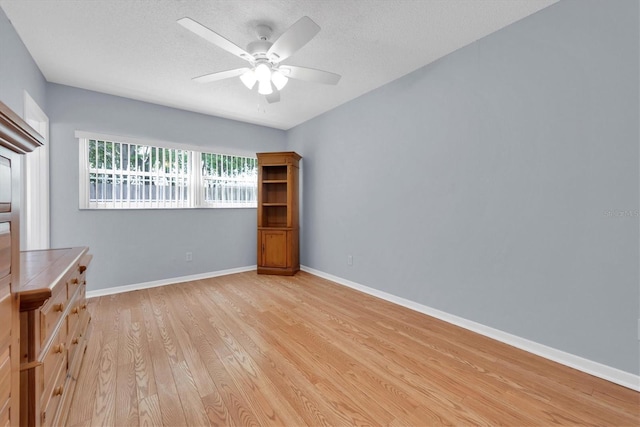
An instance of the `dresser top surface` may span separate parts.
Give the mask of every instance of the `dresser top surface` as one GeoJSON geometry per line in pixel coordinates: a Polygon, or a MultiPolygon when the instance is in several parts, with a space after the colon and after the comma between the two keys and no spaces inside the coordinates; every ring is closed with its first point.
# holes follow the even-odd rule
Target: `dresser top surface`
{"type": "Polygon", "coordinates": [[[22,299],[26,297],[30,299],[37,298],[49,298],[53,289],[60,281],[80,260],[88,251],[88,247],[76,247],[70,248],[29,251],[24,251],[20,253],[20,279],[18,291],[22,299]]]}

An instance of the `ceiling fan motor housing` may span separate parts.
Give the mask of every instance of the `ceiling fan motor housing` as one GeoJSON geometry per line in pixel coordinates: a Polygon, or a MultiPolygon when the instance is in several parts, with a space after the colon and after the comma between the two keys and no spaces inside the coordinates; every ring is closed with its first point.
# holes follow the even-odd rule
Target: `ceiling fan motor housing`
{"type": "Polygon", "coordinates": [[[255,41],[250,43],[247,47],[247,51],[257,59],[267,59],[267,53],[269,49],[273,43],[265,40],[255,41]]]}
{"type": "Polygon", "coordinates": [[[263,41],[267,41],[271,38],[272,32],[272,28],[267,25],[263,24],[260,24],[256,26],[256,35],[259,40],[263,41]]]}

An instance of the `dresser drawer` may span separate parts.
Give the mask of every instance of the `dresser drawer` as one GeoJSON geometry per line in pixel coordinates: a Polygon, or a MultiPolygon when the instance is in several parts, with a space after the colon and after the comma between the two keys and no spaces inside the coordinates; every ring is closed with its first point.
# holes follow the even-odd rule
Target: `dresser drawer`
{"type": "Polygon", "coordinates": [[[67,296],[70,300],[80,285],[83,283],[80,276],[82,276],[78,273],[74,273],[67,281],[67,296]]]}
{"type": "Polygon", "coordinates": [[[70,352],[72,350],[73,342],[77,336],[79,332],[78,326],[80,322],[80,318],[82,314],[82,307],[84,303],[84,285],[79,292],[74,300],[70,303],[72,307],[67,317],[69,335],[68,336],[68,347],[70,352]]]}
{"type": "Polygon", "coordinates": [[[6,276],[10,273],[11,269],[11,239],[10,222],[2,222],[0,225],[0,278],[6,276]]]}
{"type": "Polygon", "coordinates": [[[88,313],[86,309],[86,302],[85,293],[86,287],[82,286],[78,293],[76,298],[73,303],[73,307],[68,316],[69,333],[68,342],[69,355],[68,356],[68,363],[70,367],[73,363],[74,358],[77,350],[81,345],[84,338],[83,336],[86,331],[87,325],[88,313]]]}
{"type": "Polygon", "coordinates": [[[41,334],[40,339],[40,345],[43,346],[47,339],[52,336],[53,332],[58,324],[62,320],[62,316],[68,302],[66,290],[62,287],[64,289],[57,289],[58,287],[54,290],[55,294],[40,308],[40,330],[41,334]]]}
{"type": "Polygon", "coordinates": [[[71,275],[67,281],[67,294],[69,299],[73,296],[77,289],[82,285],[86,284],[86,274],[85,272],[91,259],[93,255],[85,254],[79,261],[75,270],[71,275]]]}
{"type": "Polygon", "coordinates": [[[66,369],[67,343],[67,329],[63,324],[52,343],[47,353],[43,359],[43,363],[42,367],[43,371],[44,389],[47,390],[50,386],[55,374],[63,364],[66,369]]]}
{"type": "Polygon", "coordinates": [[[65,383],[67,375],[66,366],[61,366],[59,370],[56,373],[55,379],[50,389],[44,391],[47,393],[42,396],[42,404],[41,408],[44,408],[41,413],[41,425],[43,426],[54,425],[55,419],[64,391],[65,383]]]}
{"type": "Polygon", "coordinates": [[[74,338],[76,338],[77,334],[77,326],[79,322],[81,311],[81,304],[74,300],[73,306],[69,313],[67,317],[68,330],[67,349],[71,350],[74,338]]]}
{"type": "Polygon", "coordinates": [[[84,274],[87,268],[93,257],[94,256],[88,253],[87,253],[82,256],[82,257],[79,263],[78,269],[79,273],[84,274]]]}
{"type": "Polygon", "coordinates": [[[73,363],[76,356],[77,351],[81,344],[82,344],[83,340],[82,334],[78,333],[73,336],[70,340],[68,351],[68,366],[71,367],[73,363]]]}

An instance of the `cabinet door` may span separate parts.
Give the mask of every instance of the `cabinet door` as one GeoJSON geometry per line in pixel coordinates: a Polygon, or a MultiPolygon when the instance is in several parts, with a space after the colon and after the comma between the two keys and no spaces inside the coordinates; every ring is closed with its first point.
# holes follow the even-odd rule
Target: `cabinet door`
{"type": "Polygon", "coordinates": [[[0,222],[0,279],[7,275],[11,272],[12,250],[12,240],[11,231],[9,222],[0,222]]]}
{"type": "Polygon", "coordinates": [[[287,231],[281,230],[263,230],[260,232],[261,250],[261,266],[268,267],[284,268],[288,267],[287,262],[287,231]]]}
{"type": "Polygon", "coordinates": [[[4,157],[0,156],[0,212],[9,212],[11,209],[11,200],[12,192],[11,194],[12,178],[11,165],[10,160],[4,157]]]}

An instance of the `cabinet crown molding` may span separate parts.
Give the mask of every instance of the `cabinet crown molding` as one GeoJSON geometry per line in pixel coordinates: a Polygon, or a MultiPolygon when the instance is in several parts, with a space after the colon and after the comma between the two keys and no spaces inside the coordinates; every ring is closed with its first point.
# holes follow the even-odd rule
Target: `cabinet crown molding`
{"type": "Polygon", "coordinates": [[[44,144],[44,138],[24,120],[13,111],[5,104],[0,101],[0,145],[19,154],[25,154],[31,152],[44,144]]]}

